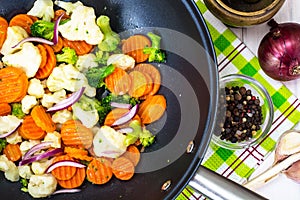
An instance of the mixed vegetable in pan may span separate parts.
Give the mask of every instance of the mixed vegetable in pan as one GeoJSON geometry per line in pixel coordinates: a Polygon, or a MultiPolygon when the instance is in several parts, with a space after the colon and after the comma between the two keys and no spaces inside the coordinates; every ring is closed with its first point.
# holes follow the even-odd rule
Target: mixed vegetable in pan
{"type": "Polygon", "coordinates": [[[161,75],[159,69],[154,63],[165,62],[165,54],[160,48],[160,36],[152,32],[142,35],[132,35],[127,38],[122,38],[111,29],[109,16],[96,16],[93,8],[83,5],[79,0],[75,3],[61,1],[43,0],[36,0],[33,6],[28,13],[16,14],[10,21],[0,16],[0,50],[1,56],[0,83],[0,168],[8,181],[21,182],[20,189],[35,198],[40,198],[59,193],[74,192],[80,191],[80,186],[86,182],[99,185],[104,184],[114,178],[122,180],[129,180],[134,176],[135,168],[139,163],[141,151],[155,142],[155,135],[148,130],[145,126],[160,119],[166,111],[166,99],[162,94],[158,94],[161,83],[161,75]],[[56,4],[60,9],[54,10],[56,4]]]}

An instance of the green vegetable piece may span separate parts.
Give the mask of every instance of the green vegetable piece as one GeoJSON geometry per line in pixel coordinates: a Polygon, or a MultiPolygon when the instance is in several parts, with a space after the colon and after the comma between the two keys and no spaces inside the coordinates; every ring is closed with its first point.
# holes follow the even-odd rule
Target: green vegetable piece
{"type": "Polygon", "coordinates": [[[30,28],[32,36],[37,37],[41,37],[50,40],[52,40],[54,35],[54,24],[55,23],[42,20],[38,20],[32,24],[30,28]]]}
{"type": "Polygon", "coordinates": [[[111,74],[114,70],[116,68],[112,65],[108,65],[110,66],[99,67],[95,67],[88,69],[88,70],[85,74],[86,77],[90,86],[97,88],[98,88],[102,87],[105,83],[104,82],[104,78],[111,74]]]}
{"type": "Polygon", "coordinates": [[[6,147],[7,143],[6,139],[0,139],[0,152],[2,152],[2,150],[6,147]]]}
{"type": "Polygon", "coordinates": [[[150,32],[146,35],[150,38],[152,45],[151,47],[146,47],[143,49],[143,53],[148,54],[149,54],[148,62],[165,62],[166,58],[165,52],[164,52],[160,49],[161,37],[151,32],[150,32]]]}
{"type": "Polygon", "coordinates": [[[28,192],[28,180],[24,178],[21,178],[20,181],[21,185],[22,183],[21,191],[26,192],[28,192]]]}
{"type": "Polygon", "coordinates": [[[61,54],[56,54],[56,55],[57,62],[64,62],[70,64],[75,65],[76,61],[77,63],[78,57],[75,50],[69,47],[64,47],[62,50],[63,53],[61,54]]]}
{"type": "Polygon", "coordinates": [[[104,35],[104,39],[103,40],[98,46],[98,48],[102,51],[111,52],[117,49],[118,46],[121,40],[120,41],[120,36],[111,29],[110,23],[110,19],[108,16],[102,15],[97,18],[97,24],[104,35]]]}
{"type": "Polygon", "coordinates": [[[139,121],[135,120],[134,120],[128,125],[134,130],[130,133],[127,133],[125,140],[125,145],[128,146],[135,143],[139,138],[141,142],[141,144],[145,147],[147,147],[151,145],[155,140],[155,136],[148,130],[142,127],[139,121]]]}
{"type": "Polygon", "coordinates": [[[109,52],[105,52],[100,50],[95,53],[96,57],[95,62],[100,63],[98,64],[106,65],[107,63],[107,61],[110,55],[109,52]]]}
{"type": "Polygon", "coordinates": [[[13,103],[11,104],[12,108],[12,115],[13,115],[19,118],[19,119],[23,119],[24,118],[26,114],[22,111],[22,104],[20,103],[13,103]]]}

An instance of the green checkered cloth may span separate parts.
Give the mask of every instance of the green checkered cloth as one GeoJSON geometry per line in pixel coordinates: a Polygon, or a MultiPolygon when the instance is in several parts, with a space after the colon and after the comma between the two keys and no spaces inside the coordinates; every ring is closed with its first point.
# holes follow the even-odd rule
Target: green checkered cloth
{"type": "MultiPolygon", "coordinates": [[[[242,150],[237,150],[235,151],[222,148],[211,142],[202,164],[204,166],[238,183],[243,183],[266,158],[274,148],[279,137],[283,132],[294,127],[300,119],[300,102],[283,84],[268,77],[262,70],[259,65],[257,57],[247,48],[231,30],[210,13],[202,1],[196,0],[197,5],[205,19],[213,41],[217,58],[220,77],[229,74],[238,73],[247,75],[253,77],[265,86],[273,100],[274,108],[274,117],[271,129],[261,144],[242,150]]],[[[177,200],[192,199],[205,199],[202,195],[194,191],[188,186],[177,198],[177,200]]]]}

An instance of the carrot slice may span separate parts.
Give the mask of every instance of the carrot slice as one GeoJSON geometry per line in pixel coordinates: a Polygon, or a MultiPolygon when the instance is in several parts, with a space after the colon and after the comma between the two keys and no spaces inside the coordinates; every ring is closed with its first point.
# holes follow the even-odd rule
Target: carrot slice
{"type": "Polygon", "coordinates": [[[7,34],[8,23],[6,19],[2,17],[0,17],[0,49],[1,49],[4,42],[6,40],[7,34]]]}
{"type": "Polygon", "coordinates": [[[116,67],[114,71],[109,75],[105,78],[105,83],[108,89],[113,93],[118,95],[122,95],[128,92],[130,88],[131,82],[131,80],[129,76],[126,71],[120,68],[116,67]]]}
{"type": "MultiPolygon", "coordinates": [[[[123,115],[129,111],[129,109],[119,108],[115,108],[111,110],[107,115],[104,122],[104,125],[110,126],[118,119],[123,116],[123,115]]],[[[138,120],[140,123],[141,121],[140,117],[136,114],[132,119],[133,120],[138,120]]],[[[125,128],[127,125],[128,124],[124,124],[125,128]]]]}
{"type": "Polygon", "coordinates": [[[147,89],[148,85],[147,79],[142,72],[136,71],[131,71],[129,74],[129,75],[131,79],[131,86],[128,92],[129,95],[133,97],[138,98],[142,96],[143,96],[147,89]]]}
{"type": "Polygon", "coordinates": [[[58,40],[57,44],[52,46],[53,51],[56,53],[60,52],[63,48],[63,44],[64,46],[63,41],[63,40],[61,36],[58,36],[58,40]]]}
{"type": "Polygon", "coordinates": [[[149,55],[150,54],[145,54],[143,53],[143,49],[147,46],[151,46],[151,42],[148,37],[147,37],[143,35],[134,35],[123,41],[122,49],[123,53],[129,55],[135,59],[136,63],[140,63],[145,61],[148,59],[149,55]]]}
{"type": "Polygon", "coordinates": [[[3,152],[9,160],[13,161],[13,162],[17,161],[21,159],[22,155],[20,148],[18,144],[7,144],[4,149],[3,152]]]}
{"type": "Polygon", "coordinates": [[[67,146],[77,147],[81,148],[85,148],[87,149],[91,147],[92,146],[93,138],[93,134],[91,130],[83,125],[80,121],[74,120],[68,120],[62,125],[61,130],[61,135],[63,143],[67,146]]]}
{"type": "Polygon", "coordinates": [[[141,119],[143,124],[149,124],[159,119],[164,113],[166,109],[166,100],[164,96],[162,95],[156,95],[152,96],[147,97],[147,99],[140,104],[138,113],[141,119]]]}
{"type": "Polygon", "coordinates": [[[56,21],[63,13],[64,15],[64,17],[63,15],[62,20],[69,19],[70,17],[70,16],[66,14],[66,11],[62,9],[59,9],[54,12],[54,16],[53,21],[56,21]]]}
{"type": "Polygon", "coordinates": [[[57,180],[58,184],[62,187],[68,189],[76,188],[82,185],[85,179],[86,175],[86,169],[84,168],[77,168],[77,170],[74,176],[68,180],[57,180]]]}
{"type": "Polygon", "coordinates": [[[31,115],[28,115],[24,117],[23,122],[19,129],[18,130],[19,134],[25,139],[38,140],[44,138],[46,134],[46,132],[36,125],[36,124],[33,119],[31,115]]]}
{"type": "MultiPolygon", "coordinates": [[[[68,180],[72,178],[75,174],[77,170],[77,168],[72,166],[60,166],[62,167],[58,167],[51,171],[52,175],[58,180],[68,180]]],[[[67,155],[62,155],[54,158],[53,163],[55,163],[59,161],[74,161],[74,159],[67,155]]]]}
{"type": "Polygon", "coordinates": [[[11,106],[7,103],[0,103],[0,116],[5,116],[10,114],[11,112],[11,106]]]}
{"type": "Polygon", "coordinates": [[[128,158],[123,157],[119,157],[114,160],[112,164],[112,170],[115,177],[121,180],[128,180],[132,178],[134,174],[135,170],[134,165],[128,158]]]}
{"type": "Polygon", "coordinates": [[[127,147],[127,150],[122,156],[130,160],[134,165],[135,166],[137,165],[140,159],[140,152],[138,148],[134,145],[131,145],[127,147]]]}
{"type": "Polygon", "coordinates": [[[146,63],[143,63],[136,65],[134,69],[135,70],[139,71],[145,74],[147,74],[151,77],[153,85],[152,89],[149,93],[148,91],[148,95],[153,95],[157,93],[160,87],[161,83],[161,76],[159,71],[156,67],[151,64],[146,63]]]}
{"type": "Polygon", "coordinates": [[[38,69],[37,73],[36,73],[35,77],[39,79],[44,79],[48,77],[52,72],[53,70],[56,66],[56,57],[53,50],[49,45],[43,44],[43,46],[45,49],[47,53],[46,65],[45,63],[44,67],[38,69]]]}
{"type": "Polygon", "coordinates": [[[93,159],[92,157],[88,156],[88,151],[84,149],[80,148],[78,148],[70,147],[66,146],[64,149],[64,152],[71,157],[75,159],[81,160],[90,161],[93,159]]]}
{"type": "Polygon", "coordinates": [[[5,67],[7,68],[0,69],[0,102],[3,102],[10,103],[19,101],[26,95],[28,86],[28,79],[24,71],[21,69],[13,67],[5,67]]]}
{"type": "Polygon", "coordinates": [[[64,47],[69,47],[75,50],[77,55],[84,55],[88,53],[93,49],[93,45],[91,45],[87,43],[84,41],[71,41],[65,38],[63,38],[63,41],[64,47]]]}
{"type": "Polygon", "coordinates": [[[54,122],[53,122],[51,117],[49,113],[46,113],[46,112],[43,106],[39,105],[32,108],[31,115],[33,119],[37,126],[38,126],[43,130],[47,132],[52,132],[56,130],[56,126],[54,122]]]}
{"type": "Polygon", "coordinates": [[[146,89],[143,95],[140,99],[145,99],[153,89],[153,81],[149,74],[145,73],[142,74],[145,76],[146,80],[147,80],[146,89]]]}
{"type": "Polygon", "coordinates": [[[45,48],[42,44],[38,44],[37,46],[39,50],[40,54],[42,58],[42,61],[39,67],[40,68],[42,68],[46,65],[47,61],[47,52],[45,48]]]}
{"type": "Polygon", "coordinates": [[[33,23],[34,23],[32,19],[29,15],[25,14],[19,14],[15,15],[10,21],[9,24],[10,28],[12,26],[19,26],[25,29],[28,34],[31,34],[31,32],[30,28],[33,23]]]}
{"type": "Polygon", "coordinates": [[[111,164],[107,159],[103,158],[98,158],[100,159],[93,159],[89,164],[86,171],[87,175],[87,179],[94,184],[104,184],[108,182],[112,177],[113,173],[112,172],[111,164]]]}

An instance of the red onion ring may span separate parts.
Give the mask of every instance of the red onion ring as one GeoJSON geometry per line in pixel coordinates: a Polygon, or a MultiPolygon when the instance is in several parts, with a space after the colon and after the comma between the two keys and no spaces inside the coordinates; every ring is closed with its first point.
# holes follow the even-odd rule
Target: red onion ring
{"type": "Polygon", "coordinates": [[[134,106],[126,113],[121,117],[115,121],[112,125],[112,126],[116,126],[121,125],[129,121],[133,118],[136,113],[138,109],[138,104],[137,104],[134,106]]]}
{"type": "Polygon", "coordinates": [[[63,151],[63,149],[61,148],[57,148],[46,152],[45,153],[33,156],[26,159],[24,159],[19,162],[19,166],[20,166],[24,165],[29,164],[36,161],[42,160],[42,159],[50,157],[58,153],[62,153],[63,151]]]}
{"type": "Polygon", "coordinates": [[[23,158],[23,159],[27,159],[28,158],[33,154],[40,150],[46,149],[50,147],[51,147],[52,142],[43,142],[38,144],[37,144],[32,147],[32,148],[27,151],[23,158]]]}
{"type": "Polygon", "coordinates": [[[81,189],[75,189],[77,188],[73,189],[62,189],[58,190],[53,193],[52,194],[52,195],[61,194],[68,193],[72,193],[81,192],[81,189]]]}
{"type": "Polygon", "coordinates": [[[58,27],[61,20],[64,15],[64,13],[62,13],[58,18],[55,23],[54,28],[54,33],[53,40],[52,41],[55,46],[58,42],[58,36],[59,34],[58,27]]]}
{"type": "Polygon", "coordinates": [[[50,45],[54,45],[54,43],[53,42],[43,38],[37,37],[29,37],[27,38],[26,38],[17,43],[16,45],[12,46],[12,48],[15,48],[21,45],[26,42],[37,42],[46,44],[50,45]]]}
{"type": "Polygon", "coordinates": [[[85,87],[82,87],[81,89],[74,93],[72,95],[56,104],[52,107],[48,109],[47,108],[47,112],[57,111],[62,110],[72,105],[78,101],[83,94],[83,93],[85,89],[85,87]]]}
{"type": "Polygon", "coordinates": [[[119,108],[130,109],[131,108],[131,104],[121,103],[115,102],[111,102],[110,105],[112,107],[119,108]]]}
{"type": "Polygon", "coordinates": [[[133,132],[133,128],[129,127],[125,127],[125,128],[118,129],[117,131],[121,133],[129,133],[133,132]]]}
{"type": "Polygon", "coordinates": [[[87,167],[85,165],[75,161],[65,160],[61,161],[59,161],[52,164],[46,169],[45,173],[49,173],[58,167],[67,166],[75,167],[79,168],[83,168],[87,167]]]}
{"type": "Polygon", "coordinates": [[[12,130],[7,133],[3,134],[0,134],[0,137],[1,139],[7,137],[11,135],[19,128],[22,123],[23,122],[19,122],[19,124],[12,130]]]}

